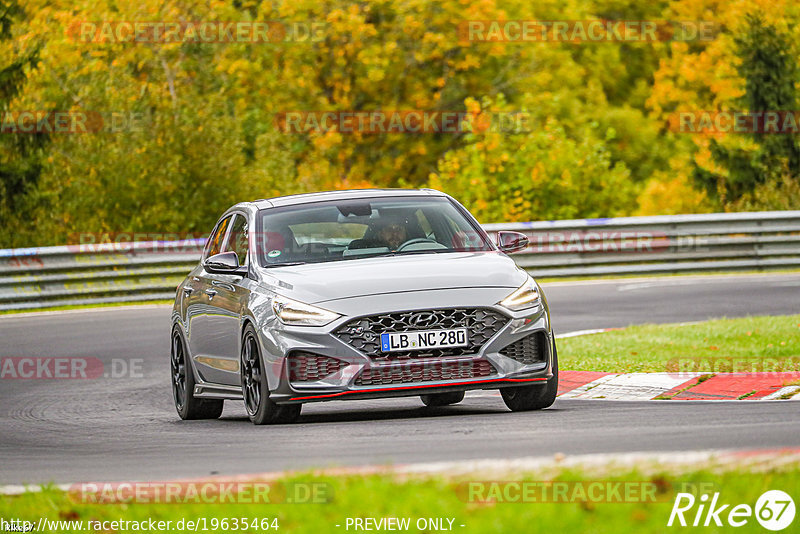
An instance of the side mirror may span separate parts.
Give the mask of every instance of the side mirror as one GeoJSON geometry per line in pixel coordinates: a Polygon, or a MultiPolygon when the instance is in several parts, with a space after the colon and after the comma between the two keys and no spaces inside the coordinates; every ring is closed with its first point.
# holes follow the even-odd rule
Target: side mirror
{"type": "Polygon", "coordinates": [[[245,275],[247,272],[247,268],[239,265],[237,253],[229,251],[210,256],[203,264],[205,270],[210,273],[218,274],[245,275]]]}
{"type": "Polygon", "coordinates": [[[523,249],[527,247],[529,242],[527,236],[519,232],[507,231],[499,231],[497,235],[497,245],[500,250],[506,253],[512,253],[523,249]]]}

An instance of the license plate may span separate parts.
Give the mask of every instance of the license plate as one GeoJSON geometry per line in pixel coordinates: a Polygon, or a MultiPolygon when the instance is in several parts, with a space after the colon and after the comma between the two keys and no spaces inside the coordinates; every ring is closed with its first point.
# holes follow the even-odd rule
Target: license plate
{"type": "Polygon", "coordinates": [[[468,346],[467,328],[460,328],[456,329],[381,333],[381,350],[385,352],[419,350],[445,348],[468,346]]]}

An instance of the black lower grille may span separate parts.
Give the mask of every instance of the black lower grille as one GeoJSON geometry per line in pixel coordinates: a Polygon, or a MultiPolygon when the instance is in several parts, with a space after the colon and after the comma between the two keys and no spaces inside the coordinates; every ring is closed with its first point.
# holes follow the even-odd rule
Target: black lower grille
{"type": "Polygon", "coordinates": [[[507,346],[500,350],[500,354],[524,364],[530,364],[545,361],[545,345],[546,339],[545,334],[541,332],[537,332],[521,339],[507,346]]]}
{"type": "Polygon", "coordinates": [[[358,318],[347,323],[336,331],[335,335],[375,361],[382,361],[450,357],[474,354],[508,322],[508,317],[494,310],[482,308],[452,308],[389,313],[358,318]],[[449,329],[467,327],[468,346],[455,348],[389,352],[381,352],[380,335],[386,332],[401,332],[421,330],[449,329]]]}
{"type": "Polygon", "coordinates": [[[346,362],[330,357],[303,352],[295,352],[289,356],[288,361],[289,378],[291,382],[311,382],[320,380],[335,373],[347,365],[346,362]]]}
{"type": "Polygon", "coordinates": [[[490,376],[496,372],[493,366],[487,360],[471,360],[467,361],[444,361],[414,362],[409,364],[365,369],[355,380],[355,385],[381,385],[420,382],[468,379],[490,376]]]}

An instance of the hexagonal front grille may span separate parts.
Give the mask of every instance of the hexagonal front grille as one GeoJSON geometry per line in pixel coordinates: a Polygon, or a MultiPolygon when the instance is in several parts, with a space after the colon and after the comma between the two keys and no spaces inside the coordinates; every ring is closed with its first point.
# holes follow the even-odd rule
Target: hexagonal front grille
{"type": "Polygon", "coordinates": [[[537,332],[521,339],[503,348],[499,352],[503,355],[524,364],[530,364],[544,361],[545,357],[545,335],[541,332],[537,332]]]}
{"type": "Polygon", "coordinates": [[[288,362],[289,378],[291,382],[311,382],[320,380],[335,373],[347,365],[346,362],[333,358],[304,352],[295,352],[290,355],[287,361],[288,362]]]}
{"type": "Polygon", "coordinates": [[[508,317],[491,309],[479,308],[452,308],[447,309],[421,310],[383,314],[354,319],[338,329],[335,335],[375,361],[382,361],[448,357],[474,354],[508,322],[508,317]],[[466,327],[468,336],[468,346],[455,348],[389,352],[381,352],[380,347],[380,334],[388,332],[402,332],[419,330],[451,329],[466,327]],[[424,321],[414,320],[424,316],[424,321]]]}
{"type": "Polygon", "coordinates": [[[415,362],[403,365],[395,365],[382,368],[378,367],[364,370],[355,380],[355,385],[384,385],[405,383],[471,379],[489,376],[496,373],[494,368],[487,360],[473,360],[471,361],[445,361],[415,362]]]}

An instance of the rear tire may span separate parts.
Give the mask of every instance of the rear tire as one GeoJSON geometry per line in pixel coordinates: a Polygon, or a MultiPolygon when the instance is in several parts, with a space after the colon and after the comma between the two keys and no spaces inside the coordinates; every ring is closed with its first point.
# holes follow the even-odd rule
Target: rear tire
{"type": "Polygon", "coordinates": [[[254,328],[248,324],[245,328],[243,335],[240,366],[241,372],[242,392],[249,419],[256,425],[288,423],[293,422],[300,416],[302,404],[279,405],[270,400],[269,391],[258,339],[254,328]]]}
{"type": "Polygon", "coordinates": [[[452,392],[420,395],[420,398],[425,405],[429,407],[438,407],[455,404],[461,402],[464,398],[466,392],[460,391],[452,392]]]}
{"type": "Polygon", "coordinates": [[[198,399],[193,396],[195,381],[193,371],[188,361],[186,347],[178,327],[173,329],[171,349],[171,378],[173,397],[178,415],[184,420],[214,419],[219,418],[223,411],[224,401],[213,399],[198,399]]]}
{"type": "Polygon", "coordinates": [[[502,397],[507,407],[512,411],[527,411],[544,409],[550,406],[554,403],[557,394],[558,386],[558,372],[557,351],[554,344],[553,360],[552,364],[553,376],[547,381],[545,385],[537,385],[518,387],[512,387],[500,389],[502,397]]]}

